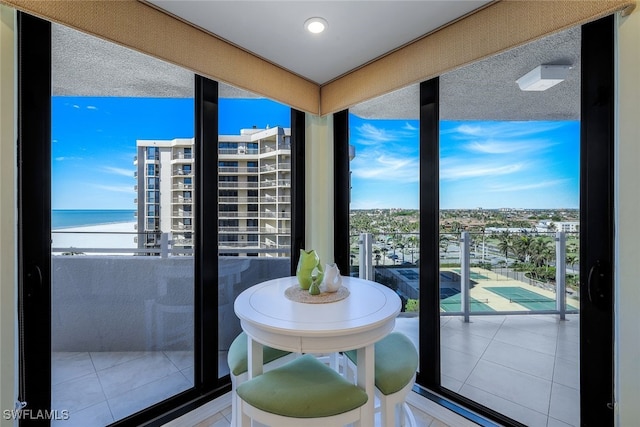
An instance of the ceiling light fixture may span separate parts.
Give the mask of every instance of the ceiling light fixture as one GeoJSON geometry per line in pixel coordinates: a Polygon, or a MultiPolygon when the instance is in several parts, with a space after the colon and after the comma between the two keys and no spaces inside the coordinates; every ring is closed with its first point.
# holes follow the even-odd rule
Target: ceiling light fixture
{"type": "Polygon", "coordinates": [[[543,91],[565,80],[571,67],[570,65],[550,65],[540,65],[535,68],[517,80],[516,81],[522,91],[543,91]]]}
{"type": "Polygon", "coordinates": [[[318,17],[313,17],[306,20],[304,24],[305,29],[310,32],[314,34],[318,34],[324,31],[328,27],[328,23],[325,19],[318,17]]]}

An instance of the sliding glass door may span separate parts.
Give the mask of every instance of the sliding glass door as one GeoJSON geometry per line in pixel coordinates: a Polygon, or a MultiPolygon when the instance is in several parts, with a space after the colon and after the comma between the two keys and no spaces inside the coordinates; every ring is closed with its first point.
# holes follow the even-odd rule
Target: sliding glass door
{"type": "MultiPolygon", "coordinates": [[[[226,86],[124,48],[24,14],[19,14],[20,38],[19,96],[20,302],[20,399],[30,415],[42,410],[65,425],[139,425],[153,419],[167,421],[225,393],[230,385],[225,352],[240,327],[232,309],[235,296],[245,287],[269,277],[291,275],[292,229],[304,229],[304,221],[292,221],[293,212],[299,210],[300,166],[299,142],[304,140],[304,117],[290,108],[226,86]]],[[[20,425],[41,424],[25,415],[20,425]]]]}
{"type": "MultiPolygon", "coordinates": [[[[505,425],[550,426],[612,424],[612,246],[611,165],[613,101],[613,29],[611,17],[590,24],[569,29],[421,83],[355,106],[348,111],[350,172],[344,175],[345,165],[336,163],[337,198],[343,192],[350,191],[350,232],[348,264],[352,275],[363,276],[395,289],[405,302],[395,326],[417,345],[421,358],[417,381],[424,395],[439,400],[429,389],[450,400],[448,405],[469,418],[475,417],[466,407],[505,425]],[[556,66],[567,74],[544,92],[516,82],[523,76],[545,65],[556,66]]],[[[347,153],[342,147],[338,154],[344,162],[347,153]]]]}
{"type": "Polygon", "coordinates": [[[612,253],[612,192],[613,28],[611,18],[569,30],[444,75],[421,85],[421,162],[422,261],[429,254],[428,262],[421,262],[421,369],[418,382],[465,406],[470,406],[484,415],[509,425],[612,425],[612,253]],[[517,84],[515,80],[541,63],[562,66],[567,73],[558,84],[542,92],[517,84]],[[470,81],[485,81],[484,87],[463,87],[470,81]],[[440,212],[437,219],[425,212],[440,212]]]}

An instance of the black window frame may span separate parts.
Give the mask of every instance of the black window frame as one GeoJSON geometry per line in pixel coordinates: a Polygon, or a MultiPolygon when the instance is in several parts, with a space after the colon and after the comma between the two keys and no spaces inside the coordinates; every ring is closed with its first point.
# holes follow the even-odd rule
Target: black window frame
{"type": "MultiPolygon", "coordinates": [[[[51,22],[18,11],[18,110],[18,284],[20,341],[19,346],[19,400],[28,402],[28,408],[34,412],[51,410],[51,187],[46,185],[51,179],[51,22]]],[[[194,387],[111,424],[111,426],[160,426],[230,391],[231,387],[229,374],[220,377],[218,369],[218,206],[217,169],[205,166],[218,162],[218,82],[195,75],[195,156],[193,189],[194,203],[194,235],[198,244],[194,248],[194,336],[194,387]]],[[[304,156],[304,113],[292,109],[292,116],[299,119],[291,124],[300,146],[298,151],[304,156]]],[[[299,200],[304,200],[304,168],[298,167],[294,193],[299,200]]],[[[48,425],[47,420],[21,419],[19,426],[48,425]]],[[[298,227],[292,230],[292,239],[301,240],[294,233],[304,231],[304,217],[296,219],[298,227]]],[[[157,147],[149,147],[145,157],[149,157],[149,152],[156,152],[149,160],[157,160],[157,147]]]]}

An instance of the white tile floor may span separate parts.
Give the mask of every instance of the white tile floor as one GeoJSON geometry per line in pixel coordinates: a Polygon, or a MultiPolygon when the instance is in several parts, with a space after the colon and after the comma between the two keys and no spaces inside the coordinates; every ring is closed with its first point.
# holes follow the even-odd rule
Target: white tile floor
{"type": "MultiPolygon", "coordinates": [[[[230,427],[230,422],[231,414],[230,408],[226,408],[225,410],[221,411],[197,424],[195,427],[230,427]]],[[[441,421],[413,407],[411,407],[412,412],[416,420],[416,427],[455,427],[444,423],[441,421]]],[[[380,426],[380,420],[378,415],[376,418],[376,426],[380,426]]]]}
{"type": "MultiPolygon", "coordinates": [[[[470,323],[464,323],[460,317],[441,317],[441,349],[442,381],[444,386],[532,427],[562,427],[579,425],[579,319],[577,315],[568,315],[566,321],[560,321],[557,316],[533,315],[516,316],[475,316],[470,323]]],[[[53,422],[52,426],[75,427],[104,426],[192,386],[193,370],[191,352],[76,352],[72,353],[53,353],[52,409],[70,410],[70,420],[53,422]]],[[[395,328],[418,342],[418,318],[399,318],[395,328]]],[[[209,418],[202,426],[225,427],[229,425],[229,409],[209,418]]],[[[441,422],[413,408],[420,426],[445,426],[441,422]]]]}
{"type": "Polygon", "coordinates": [[[165,352],[74,352],[54,353],[52,359],[52,408],[69,410],[70,420],[60,420],[52,422],[52,426],[103,426],[125,417],[191,387],[193,383],[193,371],[192,352],[169,351],[165,352]]]}

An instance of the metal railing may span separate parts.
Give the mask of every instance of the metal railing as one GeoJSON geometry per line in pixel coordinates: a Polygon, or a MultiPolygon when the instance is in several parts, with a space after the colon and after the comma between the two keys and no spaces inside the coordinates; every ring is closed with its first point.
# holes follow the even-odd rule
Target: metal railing
{"type": "MultiPolygon", "coordinates": [[[[578,270],[569,260],[567,249],[567,235],[577,235],[578,233],[559,232],[553,233],[524,233],[520,237],[531,239],[542,237],[547,243],[544,263],[538,257],[535,262],[538,268],[549,271],[555,277],[540,281],[532,271],[517,270],[527,264],[526,258],[533,255],[516,254],[514,249],[499,249],[496,243],[498,236],[464,232],[460,233],[448,233],[449,238],[456,234],[457,239],[441,242],[440,264],[441,275],[451,273],[460,281],[452,282],[456,288],[444,288],[453,294],[444,293],[440,282],[441,302],[453,295],[453,304],[459,304],[460,311],[441,311],[442,316],[463,316],[466,322],[471,315],[555,314],[564,319],[566,314],[579,313],[578,309],[567,305],[567,298],[574,298],[574,305],[579,306],[579,295],[577,289],[570,290],[568,286],[568,272],[575,276],[578,270]],[[494,301],[503,301],[517,309],[493,308],[482,311],[473,307],[489,307],[489,301],[472,297],[480,289],[489,289],[482,295],[487,295],[493,290],[497,291],[494,301]],[[489,274],[493,274],[498,287],[479,285],[484,281],[490,282],[489,274]],[[501,296],[499,286],[504,286],[501,296]],[[512,291],[514,296],[508,296],[512,291]]],[[[356,263],[359,277],[380,282],[394,289],[407,299],[417,299],[419,294],[419,253],[418,234],[387,234],[374,238],[373,234],[364,233],[359,235],[352,245],[352,268],[356,263]],[[401,244],[401,240],[412,244],[401,244]],[[412,262],[407,261],[410,253],[412,262]],[[413,295],[403,295],[409,292],[413,295]]]]}
{"type": "MultiPolygon", "coordinates": [[[[144,256],[153,256],[164,258],[175,256],[193,256],[194,238],[185,238],[180,232],[176,232],[173,238],[172,233],[150,232],[97,232],[75,231],[61,231],[53,230],[54,244],[51,250],[53,255],[60,256],[105,255],[144,256]],[[59,246],[55,244],[55,235],[85,235],[79,241],[90,241],[95,242],[101,238],[115,237],[122,243],[103,248],[96,244],[90,246],[59,246]],[[86,239],[89,235],[92,239],[86,239]]],[[[262,227],[260,231],[248,233],[237,233],[245,235],[250,234],[258,237],[257,241],[219,241],[218,245],[220,253],[236,253],[281,254],[289,256],[291,250],[289,242],[290,237],[287,230],[274,230],[262,227]]],[[[186,225],[183,231],[188,231],[186,225]]]]}

